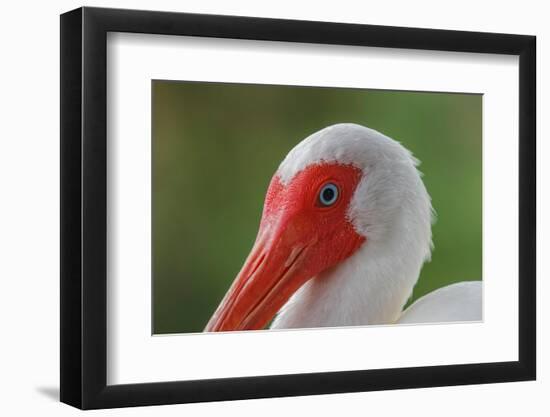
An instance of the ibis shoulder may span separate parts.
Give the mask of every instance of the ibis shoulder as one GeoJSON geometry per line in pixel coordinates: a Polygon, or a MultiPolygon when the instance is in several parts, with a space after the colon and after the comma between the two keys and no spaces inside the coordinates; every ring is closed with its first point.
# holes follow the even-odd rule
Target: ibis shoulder
{"type": "Polygon", "coordinates": [[[424,323],[468,321],[482,321],[482,281],[465,281],[440,288],[424,296],[416,301],[404,311],[397,322],[400,323],[424,323]]]}

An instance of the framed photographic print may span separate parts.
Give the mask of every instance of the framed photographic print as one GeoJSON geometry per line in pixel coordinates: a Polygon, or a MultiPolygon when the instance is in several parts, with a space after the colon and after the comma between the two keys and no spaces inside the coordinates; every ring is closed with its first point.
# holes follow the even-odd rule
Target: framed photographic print
{"type": "Polygon", "coordinates": [[[530,380],[536,376],[535,255],[535,38],[531,36],[146,11],[82,8],[61,15],[61,401],[84,409],[530,380]]]}

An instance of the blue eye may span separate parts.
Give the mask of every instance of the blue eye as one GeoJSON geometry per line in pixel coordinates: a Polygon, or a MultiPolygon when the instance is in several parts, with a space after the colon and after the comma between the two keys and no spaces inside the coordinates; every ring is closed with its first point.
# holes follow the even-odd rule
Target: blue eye
{"type": "Polygon", "coordinates": [[[336,185],[332,183],[327,183],[329,184],[324,185],[320,191],[319,196],[319,200],[322,206],[331,206],[337,201],[339,193],[339,189],[336,185]]]}

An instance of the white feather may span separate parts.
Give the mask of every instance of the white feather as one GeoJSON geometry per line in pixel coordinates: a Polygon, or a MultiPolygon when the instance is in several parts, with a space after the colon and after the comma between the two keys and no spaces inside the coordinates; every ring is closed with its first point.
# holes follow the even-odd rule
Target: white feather
{"type": "Polygon", "coordinates": [[[467,281],[450,285],[436,290],[419,299],[406,309],[398,320],[398,323],[424,323],[447,322],[480,321],[482,318],[482,281],[467,281]]]}
{"type": "Polygon", "coordinates": [[[311,279],[296,292],[278,314],[271,328],[297,328],[394,323],[399,319],[404,305],[410,296],[424,262],[430,259],[432,211],[430,199],[416,167],[418,162],[407,149],[394,140],[374,130],[354,124],[338,124],[326,128],[308,137],[291,150],[280,166],[277,173],[285,185],[299,172],[311,165],[326,162],[335,162],[352,165],[361,169],[363,174],[348,208],[347,215],[357,232],[366,237],[366,241],[356,253],[335,267],[311,279]]]}

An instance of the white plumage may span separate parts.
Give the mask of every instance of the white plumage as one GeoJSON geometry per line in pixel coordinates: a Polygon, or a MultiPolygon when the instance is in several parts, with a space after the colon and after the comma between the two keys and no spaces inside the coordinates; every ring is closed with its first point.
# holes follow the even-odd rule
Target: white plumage
{"type": "Polygon", "coordinates": [[[406,309],[399,318],[398,323],[429,323],[446,322],[469,321],[479,321],[482,317],[482,281],[467,281],[449,285],[436,290],[419,299],[406,309]]]}

